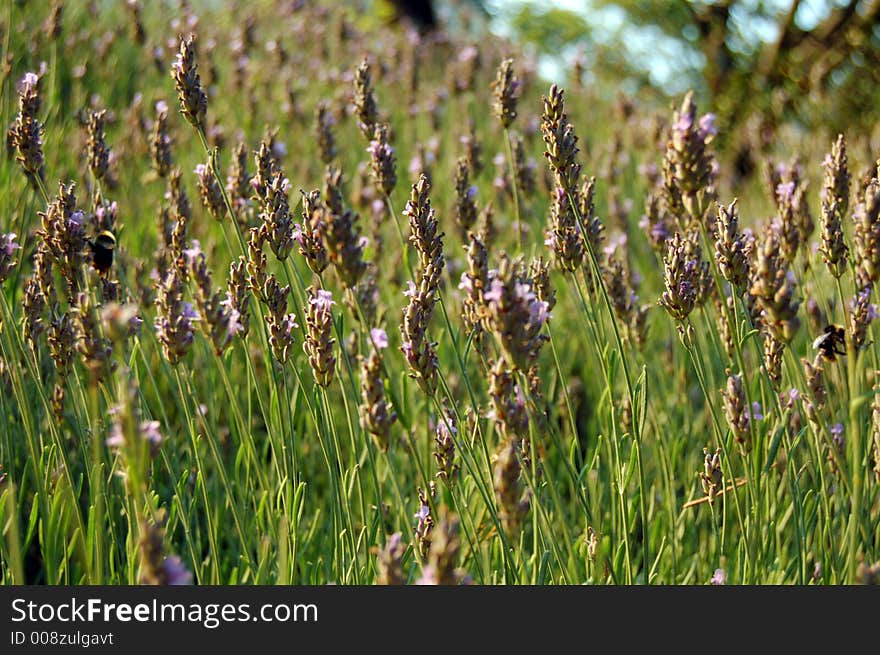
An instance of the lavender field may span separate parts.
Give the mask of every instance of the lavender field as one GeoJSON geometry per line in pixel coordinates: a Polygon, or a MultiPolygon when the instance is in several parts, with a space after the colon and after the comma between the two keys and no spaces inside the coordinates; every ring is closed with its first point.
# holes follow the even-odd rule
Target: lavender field
{"type": "Polygon", "coordinates": [[[731,134],[699,93],[630,95],[591,82],[578,61],[547,80],[522,46],[487,32],[418,29],[332,2],[70,2],[10,2],[0,10],[3,49],[0,112],[7,139],[0,170],[0,568],[3,584],[844,584],[880,582],[880,350],[876,285],[880,279],[880,131],[748,127],[731,134]],[[752,171],[742,162],[747,139],[752,171]]]}

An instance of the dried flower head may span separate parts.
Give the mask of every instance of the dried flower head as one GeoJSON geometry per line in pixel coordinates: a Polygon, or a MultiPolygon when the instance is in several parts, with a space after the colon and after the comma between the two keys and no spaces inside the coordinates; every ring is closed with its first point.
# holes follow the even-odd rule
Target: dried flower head
{"type": "Polygon", "coordinates": [[[79,292],[75,299],[75,310],[73,314],[76,331],[76,349],[80,354],[89,373],[92,384],[96,385],[105,379],[111,370],[111,360],[112,351],[108,340],[104,337],[100,328],[100,322],[94,305],[87,292],[79,292]]]}
{"type": "Polygon", "coordinates": [[[65,391],[65,383],[70,373],[73,362],[76,336],[75,321],[73,315],[69,312],[59,312],[50,320],[47,337],[47,341],[51,358],[55,369],[56,383],[52,401],[53,411],[56,417],[63,416],[63,406],[65,391]]]}
{"type": "Polygon", "coordinates": [[[240,333],[242,329],[240,314],[220,289],[214,289],[205,254],[201,251],[198,242],[194,242],[194,247],[187,251],[187,257],[196,292],[195,297],[199,313],[201,328],[213,345],[215,353],[219,356],[230,344],[233,338],[240,333]]]}
{"type": "Polygon", "coordinates": [[[199,163],[194,170],[197,177],[199,195],[203,205],[207,209],[209,214],[216,220],[222,220],[226,212],[222,191],[220,185],[211,167],[209,159],[208,163],[199,163]]]}
{"type": "Polygon", "coordinates": [[[453,215],[462,235],[466,235],[476,223],[479,213],[476,202],[477,186],[469,184],[471,171],[466,157],[460,157],[457,162],[454,178],[456,197],[453,215]]]}
{"type": "Polygon", "coordinates": [[[817,356],[813,362],[805,358],[801,359],[808,388],[815,410],[821,412],[824,408],[827,401],[827,391],[824,373],[824,367],[822,363],[821,356],[817,356]]]}
{"type": "Polygon", "coordinates": [[[857,271],[858,283],[861,288],[874,284],[880,279],[880,180],[874,178],[869,182],[859,203],[854,210],[854,252],[857,271]]]}
{"type": "Polygon", "coordinates": [[[43,125],[37,118],[41,105],[40,92],[41,75],[29,71],[22,78],[18,85],[19,111],[7,135],[8,142],[16,154],[16,158],[28,176],[40,180],[44,179],[44,162],[42,138],[44,131],[43,125]]]}
{"type": "Polygon", "coordinates": [[[332,337],[333,325],[332,306],[336,303],[332,299],[332,294],[325,290],[308,287],[308,303],[303,309],[306,326],[306,337],[303,346],[317,384],[326,388],[332,383],[336,360],[332,350],[335,341],[332,337]]]}
{"type": "Polygon", "coordinates": [[[6,281],[13,271],[17,263],[15,259],[15,253],[22,247],[16,241],[16,233],[7,233],[5,234],[0,234],[0,284],[6,281]]]}
{"type": "Polygon", "coordinates": [[[344,207],[342,200],[342,188],[341,172],[331,167],[326,172],[324,191],[317,226],[321,231],[327,258],[334,266],[340,280],[346,288],[354,289],[367,267],[363,257],[366,241],[360,234],[359,224],[360,218],[356,212],[344,207]]]}
{"type": "Polygon", "coordinates": [[[429,287],[424,278],[417,287],[411,280],[408,284],[408,289],[404,294],[410,299],[404,311],[401,329],[402,340],[401,349],[411,369],[411,376],[415,378],[423,392],[432,397],[436,389],[438,361],[434,343],[431,342],[427,333],[427,328],[433,314],[433,309],[436,302],[436,290],[429,287]]]}
{"type": "Polygon", "coordinates": [[[673,218],[667,210],[662,196],[662,192],[655,189],[648,194],[645,201],[645,211],[639,222],[639,226],[645,233],[653,249],[661,254],[665,251],[668,239],[675,230],[673,218]]]}
{"type": "Polygon", "coordinates": [[[462,304],[462,318],[468,334],[473,334],[473,339],[480,344],[485,303],[482,292],[488,288],[489,280],[488,254],[484,240],[479,236],[470,231],[466,250],[467,268],[461,275],[461,280],[458,286],[464,293],[462,304]]]}
{"type": "Polygon", "coordinates": [[[707,212],[714,197],[715,165],[713,157],[708,148],[717,131],[714,124],[715,116],[709,113],[697,119],[697,111],[693,92],[687,92],[680,109],[674,112],[670,138],[667,144],[664,159],[664,173],[667,178],[667,187],[671,196],[667,201],[670,208],[681,206],[686,215],[679,217],[685,223],[692,221],[701,226],[706,222],[707,212]]]}
{"type": "Polygon", "coordinates": [[[248,283],[247,260],[241,256],[231,263],[226,296],[223,303],[231,314],[237,315],[238,332],[242,337],[246,337],[249,331],[249,314],[250,296],[248,283]]]}
{"type": "Polygon", "coordinates": [[[358,120],[357,125],[367,139],[372,139],[378,120],[378,112],[372,84],[370,66],[368,61],[365,57],[357,68],[355,74],[354,108],[358,120]]]}
{"type": "Polygon", "coordinates": [[[851,339],[853,349],[857,352],[862,349],[867,339],[869,326],[871,322],[878,318],[878,310],[877,305],[870,303],[872,288],[867,286],[855,296],[850,303],[850,326],[849,335],[851,339]]]}
{"type": "Polygon", "coordinates": [[[551,192],[551,203],[544,243],[551,250],[554,261],[559,268],[567,272],[576,272],[584,262],[585,258],[584,241],[580,227],[571,204],[570,197],[562,187],[558,187],[551,192]]]}
{"type": "Polygon", "coordinates": [[[86,124],[87,134],[86,155],[89,169],[93,176],[99,181],[112,186],[112,181],[109,175],[110,150],[106,143],[105,126],[107,110],[89,111],[86,124]]]}
{"type": "Polygon", "coordinates": [[[281,287],[274,275],[269,273],[264,285],[264,298],[268,309],[268,313],[265,318],[269,335],[269,342],[274,357],[281,364],[287,363],[295,339],[292,331],[299,326],[296,322],[294,313],[287,313],[288,298],[290,291],[289,285],[281,287]]]}
{"type": "Polygon", "coordinates": [[[492,88],[494,95],[493,109],[505,130],[509,128],[517,116],[517,104],[521,91],[521,83],[514,73],[512,59],[504,59],[499,66],[492,88]]]}
{"type": "Polygon", "coordinates": [[[761,339],[763,343],[764,368],[775,390],[779,391],[782,381],[782,357],[785,352],[785,344],[777,339],[770,330],[766,329],[761,331],[761,339]]]}
{"type": "Polygon", "coordinates": [[[504,357],[510,367],[524,371],[530,368],[547,336],[543,334],[543,327],[550,317],[549,303],[538,299],[532,280],[522,273],[520,265],[511,261],[506,254],[502,254],[497,271],[490,279],[488,288],[483,294],[485,305],[484,325],[488,331],[494,334],[504,357]]]}
{"type": "Polygon", "coordinates": [[[290,210],[288,193],[290,185],[289,181],[280,170],[275,170],[265,190],[265,194],[260,212],[261,228],[271,249],[278,259],[282,261],[287,258],[292,250],[295,241],[294,225],[290,210]]]}
{"type": "Polygon", "coordinates": [[[457,566],[461,544],[458,534],[459,530],[459,519],[450,512],[443,515],[439,523],[433,528],[431,544],[427,554],[427,562],[423,569],[423,575],[417,584],[430,585],[453,585],[466,584],[469,579],[466,573],[457,566]]]}
{"type": "Polygon", "coordinates": [[[333,161],[336,156],[335,140],[332,129],[334,123],[334,119],[328,101],[320,101],[317,105],[315,110],[314,127],[315,136],[319,154],[321,161],[328,166],[333,161]]]}
{"type": "Polygon", "coordinates": [[[460,468],[456,460],[456,451],[455,440],[458,435],[458,430],[455,413],[449,407],[444,404],[443,413],[437,417],[434,446],[434,457],[438,467],[437,477],[444,480],[449,485],[454,484],[460,468]]]}
{"type": "Polygon", "coordinates": [[[476,132],[474,117],[469,117],[468,122],[468,133],[461,136],[459,140],[463,148],[469,169],[475,176],[479,176],[484,168],[484,164],[482,158],[482,144],[476,132]]]}
{"type": "Polygon", "coordinates": [[[526,156],[525,145],[522,137],[516,133],[512,133],[510,137],[513,160],[513,164],[514,174],[517,190],[526,198],[533,196],[537,189],[536,176],[536,163],[534,159],[526,156]]]}
{"type": "Polygon", "coordinates": [[[750,294],[755,296],[763,313],[764,322],[776,340],[784,344],[790,342],[800,326],[800,320],[797,315],[800,303],[795,296],[796,289],[794,276],[785,266],[785,261],[780,248],[780,239],[777,231],[771,227],[766,230],[764,239],[758,244],[752,273],[750,294]]]}
{"type": "Polygon", "coordinates": [[[872,388],[874,393],[872,403],[871,428],[871,432],[873,443],[872,453],[873,457],[873,468],[876,480],[880,483],[880,372],[875,371],[875,382],[872,388]]]}
{"type": "Polygon", "coordinates": [[[445,263],[442,247],[442,239],[443,235],[439,230],[439,225],[428,194],[431,186],[426,177],[422,174],[419,179],[412,187],[411,195],[402,214],[408,218],[410,227],[410,234],[409,241],[414,245],[419,257],[418,277],[420,284],[425,286],[430,292],[436,291],[439,287],[445,263]]]}
{"type": "Polygon", "coordinates": [[[206,125],[207,96],[203,90],[196,61],[195,35],[191,33],[180,39],[179,50],[171,72],[179,97],[181,112],[192,125],[198,129],[204,129],[206,125]]]}
{"type": "Polygon", "coordinates": [[[402,561],[406,551],[406,547],[402,540],[402,533],[398,532],[387,537],[384,547],[376,550],[376,566],[377,572],[376,585],[406,585],[407,577],[403,570],[402,561]]]}
{"type": "Polygon", "coordinates": [[[231,163],[227,177],[226,190],[236,214],[236,220],[243,225],[248,223],[247,210],[250,204],[250,195],[253,188],[251,184],[252,176],[247,169],[248,151],[244,142],[239,141],[234,149],[231,163]]]}
{"type": "Polygon", "coordinates": [[[847,164],[846,145],[843,135],[839,135],[832,146],[831,154],[826,155],[823,165],[825,173],[821,193],[821,235],[822,245],[821,250],[823,258],[833,276],[838,278],[845,272],[848,253],[843,231],[843,226],[849,207],[849,197],[851,180],[847,164]]]}
{"type": "Polygon", "coordinates": [[[543,97],[543,110],[541,129],[546,148],[545,154],[556,185],[564,195],[572,195],[576,188],[580,175],[580,165],[577,161],[578,148],[577,143],[578,139],[564,111],[564,91],[554,84],[550,88],[547,96],[543,97]]]}
{"type": "MultiPolygon", "coordinates": [[[[320,276],[329,264],[328,254],[324,244],[326,224],[325,218],[326,214],[321,204],[320,190],[314,190],[307,193],[303,191],[302,204],[302,223],[298,224],[294,231],[294,238],[299,244],[298,252],[305,258],[311,270],[320,276]]],[[[338,230],[345,226],[335,225],[338,230]]]]}
{"type": "Polygon", "coordinates": [[[748,453],[751,448],[751,420],[752,414],[748,407],[742,376],[728,374],[728,378],[726,388],[722,390],[725,415],[734,437],[743,453],[748,453]]]}
{"type": "MultiPolygon", "coordinates": [[[[417,519],[416,532],[419,552],[422,558],[427,558],[431,545],[432,534],[435,523],[434,518],[431,513],[431,509],[427,492],[420,487],[417,489],[418,495],[418,510],[413,518],[417,519]]],[[[430,486],[433,492],[433,481],[430,486]]]]}
{"type": "Polygon", "coordinates": [[[275,155],[273,146],[274,140],[274,132],[268,132],[261,140],[258,150],[254,154],[256,169],[255,175],[251,178],[250,182],[255,194],[255,198],[260,205],[264,204],[268,191],[268,187],[276,173],[280,169],[275,155]]]}
{"type": "Polygon", "coordinates": [[[493,472],[493,481],[498,510],[498,515],[506,532],[511,535],[517,531],[529,509],[529,499],[523,488],[521,464],[517,454],[517,440],[509,439],[503,443],[494,457],[493,472]]]}
{"type": "Polygon", "coordinates": [[[184,300],[185,280],[185,273],[180,269],[175,267],[170,270],[164,280],[160,282],[157,295],[157,315],[155,323],[156,333],[166,358],[170,364],[175,365],[187,354],[194,340],[194,329],[193,322],[199,318],[192,304],[184,300]]]}
{"type": "Polygon", "coordinates": [[[670,239],[667,251],[664,257],[664,280],[665,290],[661,296],[659,302],[676,321],[685,321],[696,305],[699,297],[701,280],[708,263],[691,258],[689,254],[688,239],[677,232],[670,239]]]}
{"type": "Polygon", "coordinates": [[[266,238],[262,228],[251,228],[249,235],[247,249],[247,261],[246,266],[249,288],[259,300],[265,302],[267,298],[265,288],[268,277],[267,269],[268,263],[264,249],[266,238]]]}
{"type": "Polygon", "coordinates": [[[504,360],[498,359],[490,368],[488,376],[488,393],[491,404],[489,418],[493,419],[501,433],[506,437],[512,439],[525,440],[528,436],[529,418],[524,395],[520,386],[516,383],[514,372],[508,368],[504,360]]]}
{"type": "Polygon", "coordinates": [[[46,247],[46,251],[59,269],[66,284],[67,299],[72,301],[82,286],[82,269],[87,245],[86,230],[86,218],[84,212],[76,209],[75,184],[66,185],[59,183],[59,195],[50,203],[45,212],[40,212],[41,227],[38,233],[46,247]]]}
{"type": "Polygon", "coordinates": [[[372,175],[377,191],[384,196],[389,196],[395,187],[397,182],[395,150],[390,144],[389,126],[385,123],[376,126],[371,135],[372,139],[367,150],[370,156],[372,175]]]}
{"type": "Polygon", "coordinates": [[[725,207],[719,203],[716,225],[715,257],[721,274],[738,292],[744,291],[747,287],[749,276],[749,264],[746,238],[739,232],[739,218],[735,200],[725,207]]]}
{"type": "Polygon", "coordinates": [[[146,585],[187,585],[192,584],[192,573],[187,570],[178,556],[174,555],[165,555],[164,537],[165,529],[160,525],[143,522],[141,526],[140,536],[138,544],[140,556],[139,583],[146,585]]]}
{"type": "Polygon", "coordinates": [[[388,450],[390,443],[390,430],[397,417],[386,399],[384,386],[382,361],[377,349],[387,348],[387,337],[382,329],[372,336],[374,347],[368,356],[362,360],[360,384],[362,401],[359,409],[361,426],[372,435],[377,445],[383,452],[388,450]]]}
{"type": "Polygon", "coordinates": [[[46,37],[50,41],[54,41],[60,38],[62,31],[62,20],[64,5],[63,0],[53,0],[50,11],[43,25],[43,31],[46,37]]]}
{"type": "Polygon", "coordinates": [[[714,503],[715,499],[722,489],[723,479],[721,464],[721,450],[717,449],[713,452],[704,447],[704,469],[700,474],[700,478],[703,491],[708,498],[710,504],[714,503]]]}

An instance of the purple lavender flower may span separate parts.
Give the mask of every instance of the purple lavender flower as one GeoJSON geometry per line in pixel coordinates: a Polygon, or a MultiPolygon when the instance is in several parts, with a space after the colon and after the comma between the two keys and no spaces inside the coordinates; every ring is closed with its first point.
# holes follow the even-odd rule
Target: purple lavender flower
{"type": "Polygon", "coordinates": [[[233,337],[241,333],[244,327],[241,321],[241,312],[228,304],[228,298],[223,304],[227,305],[229,313],[229,319],[227,328],[229,337],[233,337]]]}
{"type": "Polygon", "coordinates": [[[504,287],[503,282],[497,278],[493,278],[489,286],[489,290],[484,293],[484,299],[488,302],[499,302],[502,296],[504,287]]]}
{"type": "Polygon", "coordinates": [[[0,253],[7,257],[11,257],[15,251],[21,248],[20,244],[15,243],[17,236],[15,233],[9,233],[0,235],[0,253]]]}
{"type": "Polygon", "coordinates": [[[85,217],[83,210],[77,210],[72,212],[67,220],[68,224],[68,227],[77,229],[84,227],[85,217]]]}
{"type": "Polygon", "coordinates": [[[11,273],[15,265],[13,258],[14,252],[22,247],[14,241],[17,235],[14,233],[0,234],[0,283],[4,282],[11,273]]]}
{"type": "Polygon", "coordinates": [[[675,134],[682,135],[686,135],[693,127],[695,115],[691,112],[681,112],[677,120],[672,124],[672,129],[675,134]]]}
{"type": "Polygon", "coordinates": [[[466,63],[475,60],[479,53],[478,49],[473,45],[467,45],[460,50],[457,58],[459,62],[466,63]]]}
{"type": "Polygon", "coordinates": [[[700,118],[698,126],[698,131],[700,136],[704,142],[708,142],[713,137],[717,134],[717,126],[714,124],[717,118],[715,114],[711,113],[707,113],[700,118]]]}
{"type": "Polygon", "coordinates": [[[533,300],[529,305],[530,321],[535,325],[543,325],[552,316],[549,310],[549,303],[543,301],[533,300]]]}
{"type": "Polygon", "coordinates": [[[26,72],[22,78],[19,85],[19,94],[26,94],[32,92],[39,83],[39,76],[32,72],[26,72]]]}
{"type": "Polygon", "coordinates": [[[200,242],[194,239],[191,242],[190,248],[184,249],[182,252],[187,263],[187,266],[191,267],[202,253],[203,252],[200,246],[200,242]]]}
{"type": "Polygon", "coordinates": [[[317,295],[309,300],[310,303],[320,310],[330,311],[331,307],[336,304],[332,297],[332,292],[323,289],[317,291],[317,295]]]}
{"type": "Polygon", "coordinates": [[[373,159],[378,160],[385,158],[386,159],[390,159],[393,155],[395,151],[394,147],[387,143],[384,143],[374,139],[370,141],[370,143],[366,151],[373,159]]]}
{"type": "Polygon", "coordinates": [[[833,425],[830,429],[830,432],[834,445],[842,455],[845,451],[846,445],[844,425],[839,422],[833,425]]]}
{"type": "Polygon", "coordinates": [[[292,338],[292,334],[294,329],[299,327],[295,319],[295,314],[289,313],[284,316],[283,327],[285,332],[287,336],[292,338]]]}
{"type": "Polygon", "coordinates": [[[748,407],[744,409],[745,416],[751,420],[764,420],[763,410],[759,402],[753,401],[751,411],[748,407]]]}
{"type": "MultiPolygon", "coordinates": [[[[125,442],[125,441],[121,426],[118,422],[114,422],[112,426],[110,435],[106,440],[107,447],[116,450],[121,449],[125,442]]],[[[119,411],[117,407],[115,411],[119,411]]]]}
{"type": "Polygon", "coordinates": [[[145,421],[140,424],[140,434],[152,447],[158,447],[164,440],[164,436],[159,431],[159,422],[154,420],[150,421],[145,421]]]}
{"type": "Polygon", "coordinates": [[[794,181],[777,184],[776,191],[777,200],[781,203],[790,203],[793,198],[796,186],[794,181]]]}
{"type": "Polygon", "coordinates": [[[385,330],[381,328],[372,328],[370,334],[373,345],[378,349],[384,349],[388,347],[389,343],[387,334],[385,330]]]}
{"type": "Polygon", "coordinates": [[[163,562],[163,567],[167,584],[178,586],[192,584],[193,577],[191,572],[187,570],[179,556],[172,555],[165,558],[163,562]]]}
{"type": "Polygon", "coordinates": [[[727,575],[725,569],[717,568],[714,573],[710,580],[710,584],[715,585],[725,585],[727,580],[727,575]]]}
{"type": "MultiPolygon", "coordinates": [[[[149,420],[140,422],[138,429],[138,437],[149,444],[151,454],[154,456],[158,453],[159,448],[165,439],[159,429],[159,422],[154,420],[149,420]]],[[[107,446],[113,450],[119,450],[124,446],[126,441],[120,421],[114,421],[111,430],[110,435],[105,442],[107,446]]],[[[115,414],[119,414],[119,408],[115,408],[115,414]]]]}
{"type": "Polygon", "coordinates": [[[189,321],[197,321],[201,319],[193,304],[188,302],[183,302],[182,318],[189,321]]]}

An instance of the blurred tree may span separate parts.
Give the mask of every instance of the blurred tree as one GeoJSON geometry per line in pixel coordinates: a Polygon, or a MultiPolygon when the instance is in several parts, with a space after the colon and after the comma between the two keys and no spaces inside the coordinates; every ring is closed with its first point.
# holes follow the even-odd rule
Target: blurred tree
{"type": "Polygon", "coordinates": [[[769,125],[792,119],[811,127],[822,124],[834,130],[870,127],[878,121],[880,106],[877,90],[880,78],[880,0],[593,0],[580,12],[573,12],[546,2],[493,3],[493,7],[505,18],[519,40],[535,45],[539,52],[565,57],[569,62],[575,49],[583,52],[594,80],[612,82],[616,88],[625,80],[631,90],[648,85],[666,85],[666,93],[677,93],[690,86],[711,102],[722,124],[735,129],[757,114],[769,125]],[[658,79],[657,70],[664,69],[663,81],[658,79]]]}
{"type": "Polygon", "coordinates": [[[586,19],[570,11],[560,8],[542,6],[524,5],[515,13],[511,17],[511,26],[519,36],[521,41],[536,45],[542,52],[557,55],[562,54],[565,49],[573,44],[586,40],[590,40],[591,28],[586,19]]]}
{"type": "Polygon", "coordinates": [[[654,0],[595,0],[596,6],[616,6],[625,11],[627,21],[635,25],[660,29],[663,35],[699,52],[703,56],[702,82],[725,123],[735,126],[757,112],[774,122],[793,117],[808,125],[825,124],[834,129],[860,124],[864,126],[873,124],[880,114],[877,91],[880,71],[880,0],[725,0],[695,2],[681,1],[664,3],[662,11],[654,0]]]}

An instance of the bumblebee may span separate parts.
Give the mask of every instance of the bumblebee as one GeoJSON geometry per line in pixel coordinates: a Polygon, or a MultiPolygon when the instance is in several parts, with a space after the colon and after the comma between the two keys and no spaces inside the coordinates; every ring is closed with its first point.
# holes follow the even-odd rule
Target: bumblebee
{"type": "Polygon", "coordinates": [[[822,335],[816,338],[813,343],[813,348],[818,350],[823,359],[830,361],[835,361],[837,355],[845,355],[845,331],[843,327],[829,323],[825,328],[822,335]]]}
{"type": "Polygon", "coordinates": [[[112,232],[108,230],[104,230],[97,235],[90,243],[92,255],[92,262],[93,266],[100,276],[106,276],[110,269],[113,263],[114,251],[116,247],[116,238],[112,232]]]}

